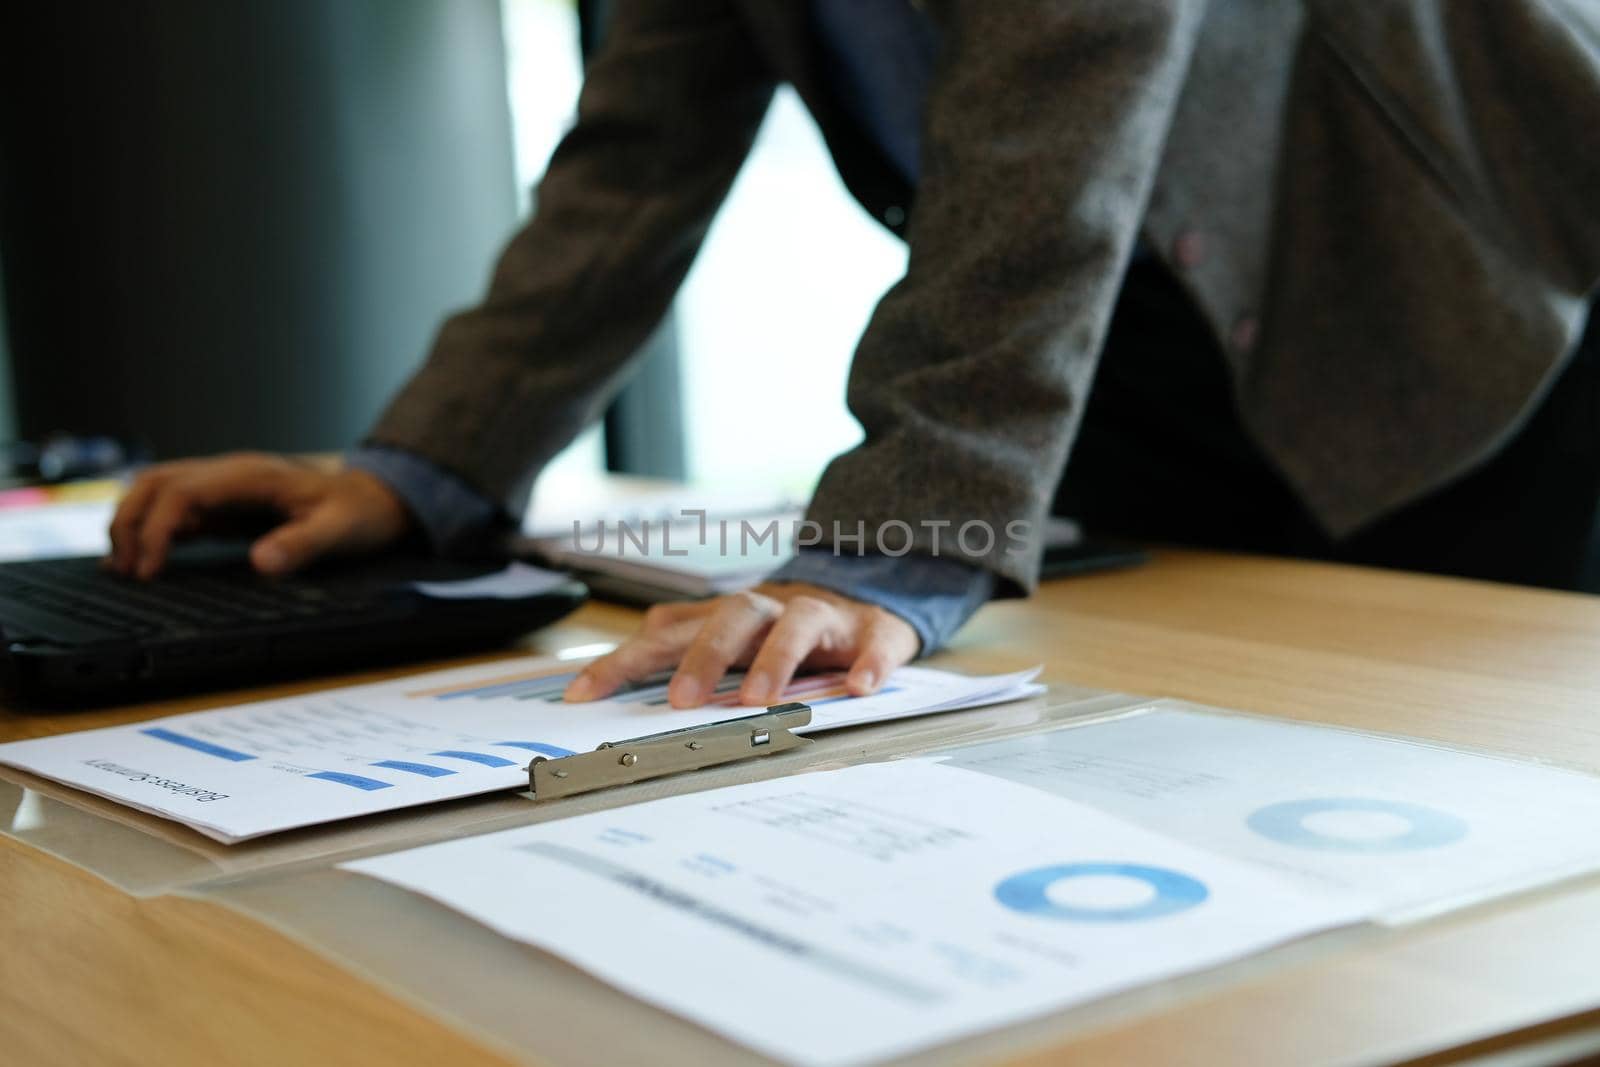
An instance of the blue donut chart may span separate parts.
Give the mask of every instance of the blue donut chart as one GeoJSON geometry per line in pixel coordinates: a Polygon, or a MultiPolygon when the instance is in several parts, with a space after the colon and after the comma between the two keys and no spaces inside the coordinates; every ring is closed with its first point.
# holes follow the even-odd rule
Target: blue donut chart
{"type": "Polygon", "coordinates": [[[1120,922],[1139,921],[1167,916],[1193,908],[1207,899],[1209,892],[1205,885],[1193,877],[1171,869],[1118,862],[1081,862],[1035,868],[1008,877],[995,886],[994,897],[1006,908],[1028,916],[1084,922],[1120,922]],[[1048,893],[1050,887],[1065,879],[1090,876],[1116,876],[1140,880],[1155,891],[1155,897],[1140,904],[1117,908],[1094,908],[1069,905],[1052,900],[1048,893]]]}
{"type": "Polygon", "coordinates": [[[1469,827],[1466,821],[1448,812],[1418,804],[1367,797],[1317,797],[1267,805],[1251,813],[1246,821],[1251,830],[1267,838],[1290,846],[1315,850],[1370,854],[1404,852],[1441,847],[1459,841],[1467,835],[1469,827]],[[1346,838],[1322,833],[1307,827],[1304,820],[1312,816],[1331,812],[1381,813],[1399,817],[1409,824],[1407,832],[1384,838],[1346,838]]]}

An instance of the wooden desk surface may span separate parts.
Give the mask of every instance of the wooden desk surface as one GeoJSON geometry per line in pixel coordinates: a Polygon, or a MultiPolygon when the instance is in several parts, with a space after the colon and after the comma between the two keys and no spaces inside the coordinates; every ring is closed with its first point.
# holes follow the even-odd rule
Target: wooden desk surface
{"type": "MultiPolygon", "coordinates": [[[[1465,744],[1549,759],[1600,773],[1600,599],[1314,564],[1174,551],[1137,570],[1052,583],[1033,600],[987,606],[937,663],[978,671],[1043,661],[1049,679],[1465,744]]],[[[264,927],[214,905],[178,898],[134,900],[77,869],[4,838],[0,841],[0,1058],[18,1064],[144,1063],[494,1064],[504,1059],[264,927]]],[[[1548,1030],[1600,1024],[1600,880],[1587,879],[1462,914],[1139,1014],[1018,1063],[1389,1062],[1424,1057],[1436,1063],[1548,1030]]],[[[636,613],[596,603],[533,639],[532,649],[551,650],[624,635],[636,613]]],[[[0,711],[0,738],[8,739],[136,720],[176,710],[167,704],[42,718],[0,711]]],[[[182,710],[240,700],[232,694],[186,701],[182,710]]],[[[299,686],[249,693],[261,699],[299,686]]]]}

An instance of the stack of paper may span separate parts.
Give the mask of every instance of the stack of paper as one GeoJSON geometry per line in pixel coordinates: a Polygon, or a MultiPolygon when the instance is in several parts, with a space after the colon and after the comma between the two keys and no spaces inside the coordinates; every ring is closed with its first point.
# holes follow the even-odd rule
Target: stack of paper
{"type": "MultiPolygon", "coordinates": [[[[0,745],[0,761],[182,823],[228,844],[287,829],[527,785],[526,766],[534,756],[557,757],[595,749],[600,744],[762,712],[737,703],[738,676],[725,679],[706,706],[680,711],[667,706],[665,683],[631,690],[619,698],[579,705],[564,704],[561,694],[582,663],[541,658],[517,660],[172,717],[141,723],[0,745]]],[[[1043,691],[1031,681],[1036,673],[974,678],[925,668],[902,668],[872,697],[851,697],[837,672],[797,678],[779,701],[805,701],[815,710],[807,732],[994,703],[1043,691]]]]}
{"type": "Polygon", "coordinates": [[[109,525],[122,484],[114,480],[97,480],[56,486],[24,487],[0,491],[0,561],[16,561],[102,554],[109,549],[109,525]]]}

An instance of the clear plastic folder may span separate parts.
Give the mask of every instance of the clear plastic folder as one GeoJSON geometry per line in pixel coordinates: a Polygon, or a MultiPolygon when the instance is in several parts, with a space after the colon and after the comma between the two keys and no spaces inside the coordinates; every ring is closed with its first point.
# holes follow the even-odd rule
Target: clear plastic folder
{"type": "Polygon", "coordinates": [[[545,803],[533,804],[526,792],[506,791],[300,830],[228,846],[168,820],[10,768],[0,767],[0,831],[82,868],[135,896],[153,896],[181,887],[286,868],[300,868],[631,803],[667,795],[873,759],[966,739],[997,737],[1069,716],[1090,714],[1129,703],[1130,699],[1057,683],[1046,696],[954,714],[934,715],[845,729],[820,735],[804,749],[772,757],[700,770],[545,803]]]}
{"type": "MultiPolygon", "coordinates": [[[[624,1062],[719,1066],[767,1061],[748,1049],[612,987],[552,954],[505,937],[439,902],[334,866],[350,859],[725,786],[872,762],[931,758],[969,767],[1002,752],[1043,744],[1039,739],[1147,722],[1172,713],[1198,713],[1225,722],[1269,722],[1295,729],[1313,728],[1167,700],[1154,701],[1056,686],[1044,697],[977,710],[841,730],[797,751],[536,804],[520,794],[510,793],[227,847],[166,822],[43,783],[0,784],[0,812],[14,837],[66,859],[136,894],[171,892],[225,906],[260,921],[521,1063],[595,1067],[624,1062]]],[[[1332,930],[1203,972],[1159,982],[907,1056],[893,1062],[937,1067],[1003,1058],[1259,981],[1306,984],[1320,970],[1350,971],[1349,981],[1399,983],[1406,969],[1373,970],[1370,959],[1403,952],[1433,934],[1431,924],[1393,929],[1370,921],[1332,930]]],[[[1596,869],[1596,856],[1583,856],[1567,867],[1552,866],[1394,917],[1407,921],[1596,869]]],[[[1300,833],[1344,832],[1322,812],[1299,812],[1291,820],[1300,833]]],[[[1420,751],[1486,758],[1484,754],[1398,739],[1420,751]]],[[[1279,812],[1256,822],[1256,831],[1269,837],[1280,831],[1279,812]]],[[[1411,833],[1451,831],[1448,823],[1431,826],[1414,813],[1411,833]]],[[[1357,808],[1351,834],[1379,832],[1359,820],[1372,815],[1357,808]]],[[[1136,823],[1139,813],[1130,807],[1116,814],[1136,823]]],[[[1540,768],[1526,761],[1505,760],[1532,773],[1540,768]]],[[[1333,736],[1372,738],[1354,731],[1332,730],[1333,736]]]]}

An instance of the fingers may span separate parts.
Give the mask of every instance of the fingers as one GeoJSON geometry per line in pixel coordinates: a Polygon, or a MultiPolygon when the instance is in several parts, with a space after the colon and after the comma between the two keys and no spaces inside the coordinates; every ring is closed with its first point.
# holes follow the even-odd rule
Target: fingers
{"type": "Polygon", "coordinates": [[[639,681],[678,664],[667,691],[670,704],[679,709],[697,706],[710,696],[731,667],[746,662],[750,666],[739,692],[740,703],[755,707],[777,701],[800,667],[849,667],[844,685],[856,697],[875,693],[894,670],[916,658],[920,642],[910,624],[886,610],[826,591],[797,591],[789,587],[775,596],[751,591],[710,601],[652,607],[640,633],[615,651],[584,668],[565,691],[568,702],[606,698],[627,682],[639,681]]]}
{"type": "Polygon", "coordinates": [[[589,664],[568,687],[563,697],[572,703],[593,700],[610,695],[626,682],[637,681],[675,665],[680,667],[669,686],[669,702],[677,708],[698,706],[735,660],[742,659],[782,607],[777,602],[755,593],[743,593],[707,602],[656,606],[649,610],[643,631],[613,652],[589,664]]]}
{"type": "Polygon", "coordinates": [[[857,696],[864,696],[875,692],[892,671],[914,659],[919,651],[920,642],[911,626],[903,620],[886,612],[879,612],[866,629],[858,645],[859,651],[846,677],[845,684],[848,691],[857,696]]]}
{"type": "Polygon", "coordinates": [[[110,526],[111,549],[110,562],[113,569],[125,575],[132,575],[139,555],[137,537],[145,515],[169,472],[159,468],[145,473],[137,478],[119,504],[110,526]]]}
{"type": "Polygon", "coordinates": [[[773,626],[752,663],[740,689],[740,703],[752,706],[770,704],[785,690],[799,666],[821,645],[833,644],[845,636],[840,630],[849,622],[848,616],[825,602],[811,597],[797,597],[787,603],[783,614],[773,626]]]}
{"type": "Polygon", "coordinates": [[[709,614],[710,609],[705,602],[654,605],[646,614],[645,624],[639,633],[612,652],[593,661],[580,671],[564,692],[564,701],[585,702],[609,696],[626,683],[640,680],[676,665],[703,618],[709,614]]]}
{"type": "Polygon", "coordinates": [[[265,507],[281,513],[288,521],[252,546],[252,561],[261,572],[282,575],[332,551],[354,551],[379,547],[402,536],[412,520],[398,496],[376,477],[356,470],[335,474],[273,455],[239,454],[210,459],[182,461],[153,468],[138,479],[120,505],[111,527],[112,551],[109,562],[115,571],[147,579],[157,574],[167,562],[173,540],[223,519],[239,506],[265,507]]]}
{"type": "Polygon", "coordinates": [[[209,460],[180,461],[151,468],[138,478],[119,506],[111,526],[111,566],[121,573],[147,579],[162,570],[174,539],[200,527],[209,513],[235,504],[263,504],[279,506],[289,484],[280,462],[269,457],[238,455],[209,460]]]}
{"type": "Polygon", "coordinates": [[[150,579],[164,566],[170,543],[180,530],[193,522],[193,511],[196,501],[189,491],[167,487],[158,491],[151,501],[135,536],[136,559],[133,572],[139,579],[150,579]]]}
{"type": "Polygon", "coordinates": [[[300,569],[332,550],[348,539],[354,524],[352,517],[335,505],[325,504],[309,512],[305,517],[283,524],[257,540],[250,549],[251,564],[263,575],[282,575],[300,569]]]}
{"type": "Polygon", "coordinates": [[[783,610],[783,604],[755,592],[744,592],[720,599],[710,618],[702,625],[686,651],[668,689],[669,704],[678,709],[695,707],[701,704],[735,662],[748,659],[783,610]]]}
{"type": "Polygon", "coordinates": [[[207,514],[231,505],[243,503],[272,503],[283,491],[283,476],[271,470],[254,470],[247,478],[230,471],[196,471],[189,473],[175,471],[159,480],[132,536],[132,544],[137,555],[131,569],[140,580],[154,577],[164,566],[173,541],[199,527],[207,514]]]}
{"type": "Polygon", "coordinates": [[[395,493],[373,475],[358,471],[348,471],[330,478],[302,472],[261,480],[261,490],[275,494],[276,502],[291,519],[257,540],[251,549],[252,565],[263,574],[280,575],[297,570],[329,554],[354,552],[381,547],[402,535],[412,519],[395,493]],[[316,479],[314,492],[301,482],[306,478],[316,479]]]}

